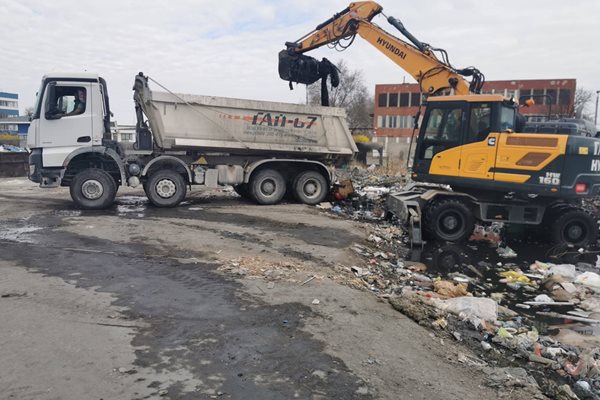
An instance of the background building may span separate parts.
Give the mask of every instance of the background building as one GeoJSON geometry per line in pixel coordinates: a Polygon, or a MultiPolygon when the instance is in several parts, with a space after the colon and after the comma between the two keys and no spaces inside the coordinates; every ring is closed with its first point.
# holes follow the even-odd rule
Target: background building
{"type": "Polygon", "coordinates": [[[18,94],[11,93],[5,92],[0,92],[0,119],[15,117],[19,115],[18,94]]]}
{"type": "MultiPolygon", "coordinates": [[[[375,141],[384,145],[384,158],[406,160],[408,149],[414,126],[414,118],[418,111],[420,102],[420,96],[418,84],[414,83],[386,84],[376,85],[375,92],[374,123],[375,141]]],[[[489,81],[485,83],[482,92],[488,94],[501,94],[506,97],[524,100],[531,97],[535,100],[536,105],[529,107],[523,107],[519,110],[528,120],[539,121],[546,120],[550,114],[552,118],[561,117],[569,117],[573,115],[576,86],[576,79],[549,79],[547,80],[521,80],[489,81]]]]}

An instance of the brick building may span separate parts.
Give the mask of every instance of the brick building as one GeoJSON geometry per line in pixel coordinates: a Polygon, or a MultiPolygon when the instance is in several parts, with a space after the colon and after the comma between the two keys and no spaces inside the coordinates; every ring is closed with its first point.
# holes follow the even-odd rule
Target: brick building
{"type": "MultiPolygon", "coordinates": [[[[418,83],[404,83],[402,84],[384,84],[376,85],[375,92],[374,123],[374,141],[384,144],[384,156],[397,159],[405,159],[414,125],[414,118],[417,113],[420,99],[418,83]]],[[[532,96],[536,103],[533,107],[523,107],[519,110],[528,120],[541,121],[547,119],[550,109],[552,117],[571,117],[573,113],[576,84],[576,79],[549,79],[545,80],[519,80],[489,81],[485,83],[482,92],[488,94],[492,93],[523,100],[532,96]]]]}

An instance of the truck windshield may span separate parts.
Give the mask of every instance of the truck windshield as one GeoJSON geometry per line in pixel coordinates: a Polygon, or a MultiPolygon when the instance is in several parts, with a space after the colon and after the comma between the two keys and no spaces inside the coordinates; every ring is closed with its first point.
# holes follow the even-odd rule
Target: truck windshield
{"type": "Polygon", "coordinates": [[[509,129],[514,130],[516,112],[515,108],[506,106],[502,106],[501,109],[500,121],[500,125],[501,131],[505,131],[509,129]]]}
{"type": "Polygon", "coordinates": [[[34,112],[32,116],[32,120],[34,119],[38,119],[40,116],[40,104],[43,93],[44,82],[42,81],[38,90],[36,94],[36,99],[34,107],[34,112]]]}

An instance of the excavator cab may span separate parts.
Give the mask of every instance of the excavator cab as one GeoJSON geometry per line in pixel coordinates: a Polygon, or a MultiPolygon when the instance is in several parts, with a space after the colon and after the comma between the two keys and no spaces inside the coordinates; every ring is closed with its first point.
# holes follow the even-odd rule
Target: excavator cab
{"type": "Polygon", "coordinates": [[[494,177],[493,168],[496,160],[498,139],[501,133],[509,133],[515,130],[517,110],[515,104],[497,95],[479,95],[477,96],[449,96],[429,97],[425,106],[425,112],[417,142],[413,170],[419,180],[436,181],[451,184],[452,179],[481,179],[493,181],[494,177]]]}
{"type": "Polygon", "coordinates": [[[600,146],[596,138],[553,133],[524,132],[516,103],[499,95],[471,95],[467,96],[432,96],[428,98],[417,142],[413,166],[413,179],[417,181],[437,183],[450,185],[454,189],[480,196],[482,192],[498,194],[516,192],[531,195],[568,198],[576,198],[600,193],[600,163],[598,159],[600,146]]]}

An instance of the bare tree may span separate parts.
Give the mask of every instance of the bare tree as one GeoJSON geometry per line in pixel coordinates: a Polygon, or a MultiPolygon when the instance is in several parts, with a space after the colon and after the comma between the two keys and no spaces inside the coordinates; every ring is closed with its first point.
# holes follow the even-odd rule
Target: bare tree
{"type": "Polygon", "coordinates": [[[30,118],[32,117],[35,111],[34,107],[32,106],[25,108],[25,116],[29,117],[30,118]]]}
{"type": "MultiPolygon", "coordinates": [[[[358,70],[351,70],[344,61],[340,61],[337,66],[339,73],[340,83],[336,88],[332,88],[328,81],[328,87],[331,107],[341,107],[346,109],[349,128],[353,134],[358,133],[369,135],[373,127],[372,118],[374,103],[369,90],[364,82],[362,71],[358,70]]],[[[320,81],[308,86],[308,104],[321,105],[321,84],[320,81]]]]}
{"type": "Polygon", "coordinates": [[[593,111],[591,110],[594,96],[594,92],[590,90],[583,88],[577,88],[575,93],[574,104],[574,114],[575,118],[585,119],[592,121],[594,120],[593,111]]]}

